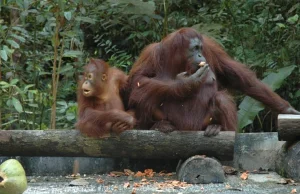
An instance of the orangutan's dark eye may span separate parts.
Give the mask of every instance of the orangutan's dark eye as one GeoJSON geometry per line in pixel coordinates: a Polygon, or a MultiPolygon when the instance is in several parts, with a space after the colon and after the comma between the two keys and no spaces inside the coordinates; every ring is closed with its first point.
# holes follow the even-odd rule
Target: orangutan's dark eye
{"type": "Polygon", "coordinates": [[[92,80],[93,78],[93,74],[91,73],[90,72],[87,76],[87,77],[88,80],[92,80]]]}

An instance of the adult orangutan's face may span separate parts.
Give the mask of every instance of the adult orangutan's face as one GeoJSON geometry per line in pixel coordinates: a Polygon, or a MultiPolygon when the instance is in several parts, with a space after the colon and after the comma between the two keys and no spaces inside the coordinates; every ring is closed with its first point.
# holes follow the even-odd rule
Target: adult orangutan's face
{"type": "Polygon", "coordinates": [[[194,38],[190,39],[190,42],[187,55],[190,67],[191,72],[195,72],[199,67],[199,64],[202,62],[206,62],[206,60],[202,54],[202,43],[200,39],[198,38],[194,38]]]}

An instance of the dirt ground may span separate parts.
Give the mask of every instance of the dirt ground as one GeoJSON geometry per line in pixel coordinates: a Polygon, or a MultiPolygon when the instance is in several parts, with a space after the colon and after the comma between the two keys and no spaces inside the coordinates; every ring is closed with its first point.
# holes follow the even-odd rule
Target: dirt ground
{"type": "Polygon", "coordinates": [[[219,184],[188,184],[177,181],[175,173],[153,173],[146,174],[143,172],[139,172],[143,174],[131,174],[120,172],[113,172],[109,174],[86,176],[82,175],[76,178],[72,176],[63,177],[35,176],[28,177],[28,188],[24,194],[88,194],[110,193],[117,194],[121,193],[128,194],[145,194],[168,193],[180,194],[181,193],[215,193],[234,194],[238,193],[265,194],[279,194],[300,193],[300,184],[296,183],[291,180],[283,178],[272,172],[260,175],[261,174],[249,174],[249,177],[245,180],[241,180],[241,174],[233,175],[228,175],[225,183],[219,184]]]}

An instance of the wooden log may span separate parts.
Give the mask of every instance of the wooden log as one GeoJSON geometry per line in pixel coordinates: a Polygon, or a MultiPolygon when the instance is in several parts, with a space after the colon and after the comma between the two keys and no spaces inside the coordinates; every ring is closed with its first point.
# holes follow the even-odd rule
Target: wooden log
{"type": "Polygon", "coordinates": [[[222,132],[218,135],[214,137],[205,137],[202,132],[192,132],[194,131],[185,132],[175,131],[168,134],[153,130],[132,130],[121,133],[120,136],[112,136],[104,138],[91,138],[81,135],[79,131],[74,130],[0,130],[0,156],[61,156],[84,157],[88,156],[93,157],[124,158],[167,159],[187,158],[196,155],[205,155],[215,157],[221,160],[232,160],[234,147],[235,132],[222,132]]]}
{"type": "Polygon", "coordinates": [[[281,141],[296,141],[300,140],[300,115],[281,114],[279,114],[278,117],[278,139],[281,141]]]}
{"type": "Polygon", "coordinates": [[[226,180],[224,171],[221,164],[216,160],[212,158],[207,157],[198,155],[199,156],[195,156],[191,157],[184,162],[181,166],[177,168],[177,177],[180,181],[189,183],[190,184],[201,184],[218,183],[222,183],[226,180]]]}

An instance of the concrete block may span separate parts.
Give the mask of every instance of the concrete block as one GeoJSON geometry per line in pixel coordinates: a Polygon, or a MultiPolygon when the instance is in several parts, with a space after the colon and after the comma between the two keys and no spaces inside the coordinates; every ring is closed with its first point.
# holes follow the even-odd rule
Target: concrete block
{"type": "Polygon", "coordinates": [[[250,133],[236,134],[236,137],[234,151],[234,167],[243,170],[256,170],[261,168],[267,170],[275,170],[275,162],[278,156],[278,152],[282,147],[285,142],[281,141],[278,141],[278,134],[275,132],[271,132],[265,133],[250,133]]]}
{"type": "Polygon", "coordinates": [[[78,171],[81,175],[86,174],[99,174],[106,173],[114,169],[115,161],[116,160],[108,158],[74,157],[21,157],[20,161],[24,167],[27,175],[37,175],[41,176],[46,175],[61,175],[63,176],[72,174],[73,172],[74,161],[77,160],[79,164],[79,171],[78,171]]]}

